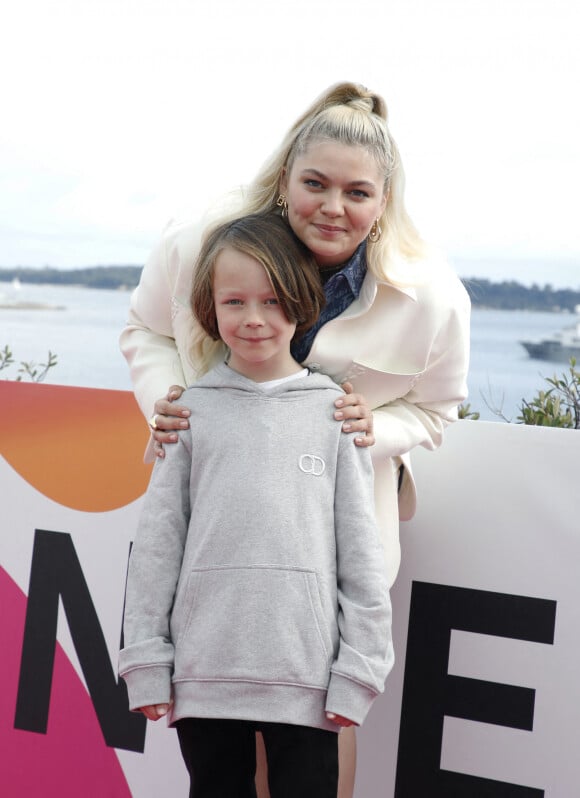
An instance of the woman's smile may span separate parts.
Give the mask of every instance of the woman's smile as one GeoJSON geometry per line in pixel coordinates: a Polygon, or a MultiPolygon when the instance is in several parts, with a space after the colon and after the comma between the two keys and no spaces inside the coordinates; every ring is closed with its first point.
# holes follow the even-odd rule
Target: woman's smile
{"type": "Polygon", "coordinates": [[[346,232],[345,231],[345,228],[326,224],[317,223],[313,225],[322,233],[328,235],[334,235],[346,232]]]}

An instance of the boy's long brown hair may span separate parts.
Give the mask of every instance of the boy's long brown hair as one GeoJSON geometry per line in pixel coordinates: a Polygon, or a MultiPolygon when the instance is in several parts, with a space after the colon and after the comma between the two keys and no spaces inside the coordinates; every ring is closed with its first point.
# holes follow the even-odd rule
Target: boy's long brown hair
{"type": "Polygon", "coordinates": [[[194,316],[207,334],[215,341],[220,339],[215,310],[213,287],[215,262],[220,252],[228,247],[241,252],[257,260],[265,269],[277,298],[288,320],[296,324],[296,337],[300,336],[315,323],[325,302],[318,266],[312,253],[295,235],[284,218],[277,214],[271,213],[253,214],[226,223],[212,230],[204,241],[195,266],[191,295],[191,306],[194,316]]]}

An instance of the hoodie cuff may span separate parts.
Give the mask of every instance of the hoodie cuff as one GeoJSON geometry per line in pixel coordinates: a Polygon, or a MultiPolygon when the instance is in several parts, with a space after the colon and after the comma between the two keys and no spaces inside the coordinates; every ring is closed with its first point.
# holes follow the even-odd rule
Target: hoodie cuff
{"type": "Polygon", "coordinates": [[[377,694],[362,684],[335,672],[331,672],[330,680],[328,689],[325,710],[349,719],[358,725],[362,724],[377,694]]]}
{"type": "Polygon", "coordinates": [[[171,698],[171,668],[163,666],[147,666],[133,669],[121,674],[127,686],[129,702],[129,709],[133,711],[145,706],[165,703],[169,703],[171,698]]]}

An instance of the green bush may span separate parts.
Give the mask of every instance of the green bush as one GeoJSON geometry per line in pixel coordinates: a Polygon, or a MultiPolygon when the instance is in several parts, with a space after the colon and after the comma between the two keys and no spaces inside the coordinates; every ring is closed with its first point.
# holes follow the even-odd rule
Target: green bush
{"type": "MultiPolygon", "coordinates": [[[[574,429],[580,429],[580,371],[576,369],[576,359],[571,357],[568,370],[559,375],[554,375],[543,380],[550,386],[544,390],[540,389],[530,401],[522,398],[516,423],[528,425],[556,427],[574,429]]],[[[471,411],[470,404],[459,406],[458,414],[460,419],[468,419],[475,420],[479,419],[479,413],[471,411]]],[[[509,423],[510,419],[505,418],[500,408],[488,406],[499,418],[509,423]]]]}
{"type": "MultiPolygon", "coordinates": [[[[21,361],[17,370],[15,381],[22,381],[24,377],[38,383],[43,381],[49,370],[57,364],[57,356],[49,351],[46,363],[37,364],[32,361],[21,361]]],[[[15,364],[12,352],[7,344],[0,352],[0,372],[15,364]]]]}
{"type": "Polygon", "coordinates": [[[520,414],[517,419],[519,423],[541,426],[548,426],[575,429],[580,429],[580,372],[576,368],[576,359],[571,357],[568,371],[545,379],[546,383],[550,386],[547,390],[540,390],[534,398],[530,401],[523,399],[520,408],[520,414]]]}
{"type": "Polygon", "coordinates": [[[471,406],[468,402],[467,404],[463,404],[458,407],[458,418],[461,420],[469,419],[474,420],[479,420],[480,416],[479,412],[471,410],[471,406]]]}

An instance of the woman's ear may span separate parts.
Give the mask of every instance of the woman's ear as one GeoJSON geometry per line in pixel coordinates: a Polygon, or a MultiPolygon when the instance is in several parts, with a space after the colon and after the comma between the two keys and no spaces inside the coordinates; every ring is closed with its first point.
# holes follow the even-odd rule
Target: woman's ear
{"type": "Polygon", "coordinates": [[[286,194],[287,192],[288,181],[287,176],[287,168],[283,167],[280,174],[279,184],[278,186],[280,194],[286,194]]]}
{"type": "Polygon", "coordinates": [[[390,188],[387,188],[385,192],[384,191],[383,199],[381,207],[381,216],[384,212],[389,198],[390,192],[390,188]]]}

